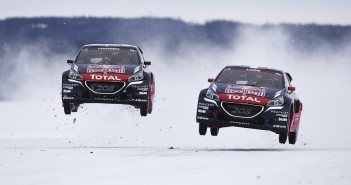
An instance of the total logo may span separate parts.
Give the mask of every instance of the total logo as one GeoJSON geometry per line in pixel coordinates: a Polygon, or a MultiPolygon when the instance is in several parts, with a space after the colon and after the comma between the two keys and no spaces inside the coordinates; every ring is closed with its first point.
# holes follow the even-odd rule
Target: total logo
{"type": "Polygon", "coordinates": [[[98,80],[111,81],[115,81],[122,80],[117,77],[119,76],[114,76],[100,75],[91,75],[91,79],[94,80],[98,80]]]}
{"type": "Polygon", "coordinates": [[[239,100],[248,101],[260,103],[262,102],[255,97],[248,96],[242,95],[230,95],[229,93],[228,98],[230,100],[239,100]]]}

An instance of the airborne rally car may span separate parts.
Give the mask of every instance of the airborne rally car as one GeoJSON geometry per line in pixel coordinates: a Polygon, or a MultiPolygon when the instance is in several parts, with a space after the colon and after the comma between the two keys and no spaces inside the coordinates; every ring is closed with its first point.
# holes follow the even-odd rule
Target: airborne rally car
{"type": "Polygon", "coordinates": [[[295,92],[295,88],[291,84],[292,78],[290,74],[279,70],[264,68],[252,68],[248,66],[226,66],[215,79],[208,79],[208,82],[211,82],[209,88],[202,90],[199,95],[196,120],[199,124],[199,135],[205,135],[210,126],[211,136],[218,136],[219,128],[232,126],[273,131],[279,135],[279,143],[285,143],[289,139],[289,144],[295,144],[297,138],[302,107],[302,103],[295,92]]]}
{"type": "Polygon", "coordinates": [[[139,109],[142,117],[152,112],[153,100],[155,89],[155,83],[153,74],[148,67],[152,63],[149,61],[144,61],[143,52],[139,47],[130,45],[84,45],[81,49],[75,60],[67,60],[67,63],[71,65],[71,69],[62,73],[62,100],[65,114],[71,114],[71,112],[76,112],[80,104],[87,103],[99,103],[122,104],[127,104],[132,105],[139,109]]]}

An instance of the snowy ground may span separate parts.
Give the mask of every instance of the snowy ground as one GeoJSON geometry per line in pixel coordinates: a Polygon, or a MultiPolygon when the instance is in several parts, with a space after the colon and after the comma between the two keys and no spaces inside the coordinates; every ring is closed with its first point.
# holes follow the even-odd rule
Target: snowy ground
{"type": "MultiPolygon", "coordinates": [[[[2,117],[0,127],[0,184],[12,185],[33,184],[140,184],[231,184],[235,183],[246,184],[351,184],[351,137],[343,132],[327,135],[323,132],[319,134],[313,131],[315,124],[307,122],[308,118],[303,120],[299,139],[296,145],[284,145],[278,144],[277,137],[274,133],[263,131],[235,128],[221,129],[218,137],[204,136],[197,135],[197,126],[194,120],[194,111],[190,113],[168,109],[175,116],[169,120],[170,114],[161,109],[156,109],[152,115],[142,118],[132,107],[115,105],[86,105],[76,114],[65,116],[61,107],[53,100],[47,100],[41,103],[25,102],[0,102],[0,109],[2,117]]],[[[167,99],[156,102],[155,106],[165,106],[167,99]]]]}
{"type": "Polygon", "coordinates": [[[12,145],[8,147],[2,147],[1,156],[0,178],[3,184],[231,184],[235,183],[246,184],[349,184],[351,179],[350,172],[350,149],[313,148],[303,147],[288,148],[284,147],[273,148],[269,147],[251,147],[223,148],[214,146],[208,147],[183,147],[171,149],[164,147],[154,147],[140,146],[120,147],[116,145],[93,147],[80,146],[76,144],[68,144],[66,139],[35,139],[23,140],[7,139],[1,141],[2,146],[6,143],[12,145]]]}

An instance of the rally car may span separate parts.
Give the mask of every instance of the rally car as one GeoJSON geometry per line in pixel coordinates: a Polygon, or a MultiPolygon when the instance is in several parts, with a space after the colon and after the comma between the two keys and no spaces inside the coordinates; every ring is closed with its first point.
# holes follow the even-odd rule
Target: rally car
{"type": "Polygon", "coordinates": [[[297,139],[299,127],[300,118],[302,110],[302,103],[295,91],[295,87],[291,85],[292,78],[289,73],[279,70],[267,68],[255,68],[248,66],[226,66],[215,79],[209,78],[207,82],[211,82],[209,88],[201,90],[198,101],[196,120],[199,124],[199,135],[205,135],[209,126],[212,136],[217,136],[220,128],[232,126],[273,131],[279,135],[279,142],[283,144],[288,140],[290,144],[295,144],[297,139]]]}
{"type": "Polygon", "coordinates": [[[153,73],[149,70],[148,66],[151,65],[151,61],[144,61],[143,52],[139,47],[131,45],[119,45],[115,44],[111,45],[95,44],[93,45],[86,45],[82,47],[75,60],[67,60],[67,63],[71,65],[71,68],[62,74],[62,101],[65,114],[70,114],[77,111],[80,104],[87,103],[129,104],[139,109],[141,116],[146,116],[152,112],[154,94],[155,92],[155,82],[153,73]]]}

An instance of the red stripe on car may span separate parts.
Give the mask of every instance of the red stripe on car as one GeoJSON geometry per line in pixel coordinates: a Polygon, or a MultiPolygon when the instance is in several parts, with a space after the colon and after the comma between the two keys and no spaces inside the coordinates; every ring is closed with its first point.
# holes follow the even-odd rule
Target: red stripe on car
{"type": "Polygon", "coordinates": [[[220,98],[220,100],[225,101],[231,102],[244,103],[259,105],[265,105],[271,100],[266,98],[255,96],[246,95],[240,94],[218,94],[220,98]]]}
{"type": "Polygon", "coordinates": [[[128,80],[128,78],[132,75],[122,74],[105,74],[107,75],[101,74],[82,74],[83,79],[87,81],[96,81],[109,82],[118,81],[122,81],[124,82],[128,80]]]}

